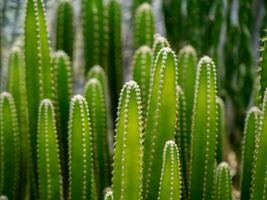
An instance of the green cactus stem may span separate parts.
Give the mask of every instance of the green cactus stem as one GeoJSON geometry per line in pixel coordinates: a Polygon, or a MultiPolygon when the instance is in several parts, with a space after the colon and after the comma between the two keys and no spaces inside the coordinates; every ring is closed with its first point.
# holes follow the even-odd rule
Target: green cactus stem
{"type": "Polygon", "coordinates": [[[88,104],[90,116],[91,116],[91,121],[92,129],[94,144],[94,169],[96,181],[96,186],[99,196],[102,196],[104,189],[109,186],[110,182],[110,165],[109,154],[108,139],[107,118],[107,114],[105,102],[105,98],[104,91],[100,83],[97,79],[91,78],[87,83],[85,87],[85,92],[84,96],[88,104]]]}
{"type": "Polygon", "coordinates": [[[113,200],[113,192],[112,191],[108,191],[105,195],[104,200],[113,200]]]}
{"type": "Polygon", "coordinates": [[[245,125],[243,140],[242,147],[242,159],[241,180],[241,200],[248,200],[250,196],[250,191],[252,178],[253,160],[254,153],[256,144],[255,144],[257,136],[260,123],[259,118],[260,120],[261,111],[256,107],[252,107],[247,114],[245,125]]]}
{"type": "Polygon", "coordinates": [[[20,147],[20,137],[19,133],[15,103],[11,94],[3,91],[0,95],[0,194],[4,194],[11,199],[17,199],[19,194],[18,193],[18,185],[20,170],[20,154],[21,156],[20,147]]]}
{"type": "Polygon", "coordinates": [[[68,0],[61,0],[58,5],[56,13],[56,50],[63,50],[69,57],[71,61],[73,59],[73,55],[74,35],[74,17],[72,3],[68,0]]]}
{"type": "Polygon", "coordinates": [[[136,49],[142,46],[143,45],[148,45],[146,46],[152,47],[153,43],[154,29],[154,18],[150,4],[146,3],[142,3],[137,9],[135,14],[134,23],[134,28],[133,26],[134,32],[134,48],[136,49]]]}
{"type": "Polygon", "coordinates": [[[156,33],[154,36],[154,40],[152,50],[153,48],[153,60],[155,61],[157,57],[158,54],[162,48],[166,47],[170,47],[170,45],[167,39],[161,36],[160,34],[156,33]]]}
{"type": "Polygon", "coordinates": [[[182,185],[180,171],[180,167],[179,154],[178,149],[174,141],[167,141],[164,147],[163,154],[163,162],[161,174],[160,183],[159,193],[158,200],[167,200],[165,199],[174,200],[180,200],[181,198],[181,191],[182,185]]]}
{"type": "Polygon", "coordinates": [[[38,178],[40,198],[41,200],[52,199],[63,199],[63,186],[61,174],[61,169],[60,162],[58,141],[56,127],[55,115],[53,106],[51,101],[47,99],[41,101],[39,109],[38,123],[37,146],[38,173],[38,178]]]}
{"type": "Polygon", "coordinates": [[[93,159],[93,138],[91,125],[90,118],[86,101],[82,96],[78,95],[71,98],[69,121],[68,143],[69,167],[69,181],[68,198],[69,200],[76,199],[87,199],[96,200],[98,199],[96,194],[93,159]]]}
{"type": "Polygon", "coordinates": [[[208,199],[212,198],[212,192],[214,169],[214,165],[216,150],[217,122],[217,110],[216,97],[217,93],[216,84],[216,69],[214,64],[210,57],[205,56],[198,62],[197,73],[195,88],[194,105],[192,123],[191,151],[190,156],[190,166],[189,187],[189,191],[188,195],[189,200],[199,199],[200,200],[208,199]]]}
{"type": "Polygon", "coordinates": [[[114,196],[114,200],[131,200],[142,199],[142,189],[143,155],[143,138],[142,115],[141,96],[139,87],[134,81],[130,81],[124,85],[120,97],[118,115],[117,123],[116,128],[115,148],[114,153],[113,176],[112,185],[114,196]]]}
{"type": "Polygon", "coordinates": [[[173,51],[169,48],[163,48],[159,54],[153,70],[153,74],[151,79],[148,106],[146,117],[144,145],[144,199],[156,199],[158,194],[160,176],[163,159],[163,148],[166,141],[174,139],[177,120],[176,116],[178,100],[176,88],[177,84],[177,72],[178,74],[176,57],[173,51]]]}

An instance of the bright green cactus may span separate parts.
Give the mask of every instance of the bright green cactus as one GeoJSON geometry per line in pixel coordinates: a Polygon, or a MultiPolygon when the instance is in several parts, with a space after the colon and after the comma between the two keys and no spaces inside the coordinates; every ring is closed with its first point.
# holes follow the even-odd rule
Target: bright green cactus
{"type": "Polygon", "coordinates": [[[92,129],[94,145],[94,169],[96,181],[96,186],[99,196],[103,193],[104,189],[109,186],[110,182],[110,165],[108,141],[107,117],[105,101],[105,95],[102,86],[98,80],[92,77],[87,83],[85,87],[85,92],[84,96],[88,104],[89,112],[90,113],[92,129]]]}
{"type": "Polygon", "coordinates": [[[253,160],[254,152],[256,144],[255,144],[257,136],[260,123],[259,121],[261,113],[261,111],[256,107],[252,107],[247,114],[245,125],[244,136],[243,134],[242,155],[242,159],[241,180],[241,200],[245,200],[249,199],[250,195],[251,182],[252,178],[253,160]]]}
{"type": "Polygon", "coordinates": [[[41,200],[52,199],[63,199],[63,187],[59,153],[59,148],[56,127],[55,115],[53,106],[51,101],[47,99],[41,101],[39,108],[38,124],[37,145],[38,174],[39,191],[41,200]]]}
{"type": "Polygon", "coordinates": [[[163,162],[160,181],[160,186],[159,191],[158,200],[180,200],[181,198],[181,192],[182,184],[180,172],[180,167],[179,154],[178,149],[174,141],[167,141],[164,147],[163,154],[163,162]]]}
{"type": "Polygon", "coordinates": [[[2,92],[0,95],[0,194],[4,194],[11,199],[17,199],[19,194],[18,193],[19,180],[20,170],[20,160],[21,154],[20,150],[21,150],[20,144],[21,140],[20,139],[18,123],[17,118],[17,114],[14,100],[10,93],[2,92]]]}
{"type": "Polygon", "coordinates": [[[142,3],[137,9],[135,14],[134,23],[133,30],[134,28],[134,48],[136,49],[144,45],[146,45],[150,47],[152,47],[153,43],[154,29],[154,18],[150,4],[146,3],[142,3]]]}
{"type": "Polygon", "coordinates": [[[147,107],[149,91],[150,78],[152,71],[152,50],[147,46],[143,46],[136,50],[133,61],[132,66],[132,72],[133,80],[137,82],[141,89],[142,103],[144,111],[145,112],[147,107]]]}
{"type": "Polygon", "coordinates": [[[61,0],[58,5],[56,15],[56,50],[63,50],[70,58],[71,61],[73,57],[74,33],[74,17],[72,3],[68,0],[61,0]]]}
{"type": "Polygon", "coordinates": [[[166,141],[174,139],[177,120],[176,116],[178,100],[176,91],[178,70],[177,69],[176,57],[173,51],[169,48],[163,48],[158,55],[153,71],[153,73],[150,84],[150,90],[147,113],[145,122],[144,145],[144,199],[156,199],[158,194],[160,174],[163,160],[162,155],[163,155],[162,151],[166,141]]]}
{"type": "Polygon", "coordinates": [[[115,147],[114,153],[113,176],[112,185],[114,196],[114,200],[133,200],[142,199],[142,186],[143,164],[143,136],[142,115],[141,96],[139,87],[134,81],[130,81],[124,85],[120,97],[118,115],[116,128],[115,147]]]}
{"type": "Polygon", "coordinates": [[[152,50],[153,48],[153,58],[155,62],[156,59],[158,54],[162,48],[166,47],[170,47],[170,45],[167,39],[161,36],[160,34],[156,33],[154,36],[154,40],[152,50]]]}
{"type": "Polygon", "coordinates": [[[214,165],[216,150],[217,123],[217,110],[216,97],[217,93],[216,84],[216,68],[212,60],[209,57],[205,56],[198,62],[196,81],[195,88],[194,105],[192,121],[192,129],[190,163],[189,188],[188,198],[191,200],[200,199],[198,200],[210,199],[212,196],[212,192],[214,165]]]}
{"type": "Polygon", "coordinates": [[[230,168],[228,164],[225,162],[221,162],[223,163],[220,163],[216,170],[215,185],[215,195],[214,200],[232,200],[232,184],[230,172],[230,168]]]}
{"type": "Polygon", "coordinates": [[[112,191],[108,191],[105,195],[104,200],[113,200],[113,192],[112,191]]]}
{"type": "Polygon", "coordinates": [[[10,53],[9,64],[9,68],[7,86],[7,91],[13,96],[17,112],[18,120],[19,132],[21,143],[21,150],[22,154],[21,161],[21,173],[20,182],[23,187],[21,187],[21,195],[26,199],[28,198],[30,187],[31,160],[31,147],[29,131],[28,103],[27,98],[26,90],[25,73],[25,67],[23,58],[22,51],[19,47],[14,47],[10,53]]]}
{"type": "Polygon", "coordinates": [[[95,184],[93,156],[93,138],[91,125],[90,118],[86,101],[82,96],[78,95],[71,98],[69,121],[68,144],[68,148],[69,174],[68,200],[77,199],[86,199],[97,200],[96,189],[95,184]]]}

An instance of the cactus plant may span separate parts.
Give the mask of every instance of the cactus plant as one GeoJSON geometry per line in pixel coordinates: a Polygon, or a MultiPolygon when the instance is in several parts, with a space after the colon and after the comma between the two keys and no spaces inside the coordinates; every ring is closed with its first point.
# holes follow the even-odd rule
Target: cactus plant
{"type": "Polygon", "coordinates": [[[160,186],[159,191],[158,200],[172,199],[179,200],[181,199],[181,191],[182,185],[181,187],[182,181],[181,183],[180,167],[179,154],[178,149],[174,141],[167,141],[164,147],[163,156],[163,162],[160,181],[160,186]]]}
{"type": "Polygon", "coordinates": [[[68,199],[86,199],[97,200],[94,172],[93,161],[93,139],[90,118],[86,101],[81,95],[76,95],[71,99],[69,120],[68,143],[68,153],[69,178],[68,199]]]}
{"type": "Polygon", "coordinates": [[[104,200],[113,200],[113,192],[112,191],[108,191],[105,195],[104,200]]]}
{"type": "Polygon", "coordinates": [[[151,8],[150,4],[146,3],[142,3],[137,9],[135,15],[133,28],[134,30],[134,48],[136,49],[143,45],[148,45],[146,46],[152,47],[153,43],[154,27],[154,17],[151,8]]]}
{"type": "Polygon", "coordinates": [[[139,87],[134,81],[130,81],[125,84],[121,92],[119,104],[118,115],[116,127],[116,131],[114,155],[113,173],[112,186],[115,200],[129,200],[142,199],[142,186],[143,164],[143,132],[142,115],[141,96],[139,87]]]}
{"type": "Polygon", "coordinates": [[[156,33],[154,36],[154,40],[152,49],[153,51],[153,57],[154,61],[155,61],[158,54],[162,48],[166,47],[170,47],[170,45],[167,39],[160,35],[161,34],[156,33]]]}
{"type": "Polygon", "coordinates": [[[54,110],[51,100],[45,99],[41,101],[39,108],[38,124],[37,145],[38,174],[40,199],[63,199],[63,187],[62,182],[60,160],[59,153],[59,149],[57,136],[55,116],[54,110]]]}
{"type": "Polygon", "coordinates": [[[18,128],[17,115],[15,103],[11,94],[3,91],[0,95],[0,160],[1,158],[0,167],[0,194],[4,194],[10,198],[10,199],[14,199],[18,198],[18,188],[20,169],[20,154],[21,156],[20,147],[20,137],[18,128]]]}
{"type": "Polygon", "coordinates": [[[74,26],[73,21],[74,23],[73,17],[74,19],[73,8],[71,2],[68,0],[61,0],[58,5],[56,13],[56,38],[55,40],[56,44],[55,46],[56,50],[63,50],[69,57],[71,61],[73,59],[73,55],[74,35],[74,26]]]}
{"type": "Polygon", "coordinates": [[[146,110],[147,106],[149,89],[149,85],[152,68],[152,50],[147,46],[143,46],[136,50],[133,60],[132,67],[132,72],[133,80],[137,82],[140,87],[141,90],[142,102],[144,113],[146,110]]]}
{"type": "Polygon", "coordinates": [[[87,83],[85,87],[85,92],[84,96],[88,104],[90,114],[91,118],[92,131],[94,144],[94,168],[96,183],[96,188],[100,197],[103,191],[104,191],[105,187],[109,186],[110,180],[109,181],[110,175],[109,173],[110,169],[110,165],[109,154],[108,143],[107,114],[105,100],[104,90],[103,90],[102,86],[98,80],[92,77],[87,83]]]}
{"type": "Polygon", "coordinates": [[[163,148],[166,141],[174,139],[175,133],[175,129],[177,121],[176,117],[177,107],[177,94],[176,90],[177,82],[177,64],[175,53],[169,48],[163,48],[159,53],[156,63],[153,70],[153,74],[151,79],[149,97],[148,106],[145,123],[144,142],[144,199],[156,199],[158,194],[160,173],[163,160],[162,155],[163,148]]]}
{"type": "Polygon", "coordinates": [[[196,81],[195,87],[194,104],[192,123],[192,135],[191,142],[190,165],[189,187],[189,191],[188,195],[189,200],[198,199],[208,199],[212,198],[212,189],[213,171],[215,158],[216,148],[217,123],[217,113],[218,111],[216,103],[216,96],[217,92],[216,85],[216,69],[214,64],[210,57],[205,56],[198,62],[196,81]]]}

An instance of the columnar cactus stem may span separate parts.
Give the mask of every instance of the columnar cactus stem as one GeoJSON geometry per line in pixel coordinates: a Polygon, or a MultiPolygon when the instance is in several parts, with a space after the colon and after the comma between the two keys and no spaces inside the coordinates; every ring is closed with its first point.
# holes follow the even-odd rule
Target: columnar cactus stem
{"type": "Polygon", "coordinates": [[[71,2],[68,0],[61,0],[58,5],[56,15],[56,50],[63,50],[70,58],[71,61],[73,57],[74,33],[74,29],[73,18],[74,18],[73,9],[71,2]]]}
{"type": "Polygon", "coordinates": [[[156,59],[158,54],[162,48],[166,47],[170,47],[170,45],[167,39],[161,36],[160,34],[156,33],[154,36],[154,40],[152,50],[153,48],[153,58],[155,62],[156,59]]]}
{"type": "Polygon", "coordinates": [[[252,178],[253,161],[253,157],[255,149],[256,144],[255,144],[257,136],[260,123],[259,120],[261,113],[261,111],[256,107],[252,107],[247,114],[243,139],[242,154],[242,160],[241,181],[241,200],[245,200],[249,199],[250,195],[251,182],[252,178]]]}
{"type": "Polygon", "coordinates": [[[89,111],[91,118],[92,129],[94,145],[94,165],[96,182],[96,186],[99,196],[102,196],[104,189],[109,186],[110,182],[110,166],[108,140],[107,118],[107,114],[105,102],[105,95],[102,86],[98,80],[92,77],[87,83],[85,87],[85,93],[84,95],[89,107],[89,111]]]}
{"type": "Polygon", "coordinates": [[[156,199],[158,194],[159,184],[162,162],[163,162],[162,153],[165,142],[169,140],[173,140],[175,135],[175,129],[177,122],[176,116],[178,101],[176,88],[177,84],[177,64],[175,53],[169,48],[163,48],[160,52],[153,70],[153,74],[151,79],[148,106],[146,117],[144,145],[144,199],[156,199]]]}
{"type": "Polygon", "coordinates": [[[134,23],[134,48],[136,49],[143,45],[148,45],[146,46],[152,47],[153,43],[154,27],[154,18],[150,4],[146,3],[142,3],[137,9],[135,14],[134,23]]]}
{"type": "Polygon", "coordinates": [[[214,199],[217,200],[232,200],[232,184],[230,172],[230,168],[229,165],[225,162],[221,162],[223,163],[220,163],[218,167],[217,166],[215,181],[216,179],[215,186],[215,195],[214,199]]]}
{"type": "Polygon", "coordinates": [[[163,156],[163,162],[160,181],[160,186],[159,191],[158,200],[168,200],[166,199],[173,200],[180,200],[181,198],[181,192],[182,184],[180,172],[180,167],[179,154],[178,149],[174,141],[167,141],[164,147],[163,156]]]}
{"type": "Polygon", "coordinates": [[[95,185],[94,168],[93,161],[93,142],[92,131],[89,113],[87,104],[85,99],[81,95],[77,95],[72,98],[70,106],[69,125],[68,139],[69,165],[69,186],[68,193],[69,191],[68,200],[77,199],[86,199],[97,200],[96,190],[95,185]]]}
{"type": "Polygon", "coordinates": [[[267,150],[267,98],[267,90],[266,88],[265,93],[262,105],[262,115],[260,115],[259,124],[259,129],[257,135],[256,144],[254,154],[252,174],[252,182],[251,187],[250,200],[266,199],[267,197],[267,169],[266,171],[267,163],[267,156],[266,158],[267,150]]]}
{"type": "Polygon", "coordinates": [[[51,100],[45,99],[40,103],[38,121],[37,147],[38,172],[38,178],[40,198],[41,200],[50,199],[63,199],[63,186],[61,174],[61,170],[59,153],[59,149],[57,135],[55,117],[54,109],[51,100]]]}
{"type": "Polygon", "coordinates": [[[112,191],[108,191],[105,195],[104,200],[113,200],[113,192],[112,191]]]}
{"type": "Polygon", "coordinates": [[[133,80],[137,82],[140,87],[141,91],[142,99],[142,103],[144,112],[145,112],[147,108],[149,88],[150,78],[152,71],[152,53],[151,49],[147,46],[143,46],[136,50],[133,61],[132,66],[132,72],[133,80]]]}
{"type": "Polygon", "coordinates": [[[10,93],[4,92],[0,94],[0,194],[4,194],[11,199],[18,199],[18,185],[20,169],[19,162],[20,164],[20,154],[21,156],[20,147],[20,137],[18,127],[17,116],[15,104],[13,98],[10,93]]]}
{"type": "Polygon", "coordinates": [[[215,66],[213,62],[209,57],[205,56],[199,62],[197,69],[197,75],[195,87],[194,105],[192,123],[192,133],[191,144],[190,165],[189,188],[189,200],[200,199],[198,200],[210,199],[212,196],[212,192],[214,165],[216,150],[217,122],[218,124],[217,113],[216,96],[217,92],[216,85],[216,70],[215,66]]]}
{"type": "Polygon", "coordinates": [[[113,183],[114,200],[131,200],[142,199],[142,192],[143,158],[143,140],[142,119],[142,115],[141,96],[139,87],[134,81],[130,81],[124,85],[120,97],[118,115],[117,123],[116,128],[116,140],[114,154],[114,166],[112,185],[113,183]]]}

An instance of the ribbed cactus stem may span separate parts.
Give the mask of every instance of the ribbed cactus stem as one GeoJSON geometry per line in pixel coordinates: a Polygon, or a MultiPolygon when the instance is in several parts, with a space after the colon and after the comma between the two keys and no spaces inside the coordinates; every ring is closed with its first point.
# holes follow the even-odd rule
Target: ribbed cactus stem
{"type": "Polygon", "coordinates": [[[131,200],[142,199],[142,186],[143,164],[143,134],[142,115],[141,96],[139,86],[133,81],[131,81],[126,83],[123,87],[120,97],[118,115],[116,128],[115,147],[114,154],[113,175],[112,186],[115,200],[131,200]]]}
{"type": "Polygon", "coordinates": [[[147,113],[146,114],[146,120],[144,137],[144,199],[156,199],[158,194],[160,176],[163,159],[163,148],[166,141],[174,139],[177,120],[176,116],[178,103],[177,93],[176,89],[177,83],[177,64],[175,53],[169,48],[163,48],[158,55],[156,63],[154,67],[150,85],[150,89],[147,113]]]}
{"type": "Polygon", "coordinates": [[[155,62],[155,58],[156,59],[158,54],[162,48],[166,47],[170,47],[170,45],[167,39],[164,37],[157,33],[154,36],[154,40],[152,49],[153,51],[153,58],[155,62]]]}
{"type": "Polygon", "coordinates": [[[70,58],[71,61],[73,57],[74,33],[74,17],[72,3],[68,0],[61,0],[58,5],[56,13],[56,50],[63,50],[70,58]]]}
{"type": "Polygon", "coordinates": [[[181,198],[182,184],[180,171],[180,167],[179,154],[178,149],[174,141],[167,141],[164,147],[163,154],[163,162],[160,181],[160,186],[159,191],[158,200],[180,200],[181,198]]]}
{"type": "Polygon", "coordinates": [[[14,100],[10,93],[2,92],[0,95],[0,194],[4,194],[11,199],[16,199],[19,197],[18,191],[18,187],[20,171],[20,158],[21,154],[20,149],[20,138],[17,119],[17,114],[14,100]]]}
{"type": "Polygon", "coordinates": [[[68,143],[69,178],[69,186],[68,191],[69,193],[68,198],[69,200],[76,199],[86,199],[97,200],[95,184],[94,170],[93,159],[93,138],[91,125],[90,118],[86,101],[82,96],[78,95],[71,98],[69,121],[68,143]]]}
{"type": "Polygon", "coordinates": [[[189,200],[193,200],[198,199],[200,200],[209,199],[212,197],[212,191],[214,170],[214,165],[216,150],[217,122],[218,124],[217,114],[216,93],[217,95],[216,82],[216,69],[214,63],[209,57],[205,56],[198,62],[194,99],[194,105],[192,123],[191,151],[190,158],[190,165],[189,188],[189,200]]]}
{"type": "Polygon", "coordinates": [[[112,191],[108,191],[105,195],[104,200],[113,200],[113,192],[112,191]]]}
{"type": "Polygon", "coordinates": [[[135,13],[134,24],[134,28],[133,26],[134,32],[134,48],[136,49],[142,46],[142,45],[146,45],[150,47],[152,47],[153,43],[154,29],[154,18],[150,4],[146,3],[142,3],[137,9],[135,13]]]}
{"type": "Polygon", "coordinates": [[[247,200],[250,196],[250,192],[252,176],[253,162],[253,158],[256,144],[256,140],[258,133],[260,122],[259,120],[261,115],[261,111],[257,107],[253,107],[248,111],[245,123],[245,127],[244,132],[242,146],[242,159],[241,180],[241,200],[247,200]]]}
{"type": "Polygon", "coordinates": [[[228,164],[225,162],[221,162],[223,163],[220,163],[216,170],[215,185],[215,195],[214,200],[232,200],[232,184],[230,172],[230,168],[228,164]]]}
{"type": "Polygon", "coordinates": [[[88,104],[91,121],[94,145],[94,169],[96,182],[96,186],[99,196],[102,196],[104,189],[109,186],[110,182],[110,163],[109,154],[108,139],[107,118],[107,114],[105,102],[105,95],[102,86],[98,80],[92,77],[87,83],[85,87],[85,92],[84,96],[88,104]]]}
{"type": "Polygon", "coordinates": [[[132,72],[133,80],[137,82],[140,87],[141,91],[142,101],[144,112],[146,111],[147,107],[149,92],[150,77],[152,72],[152,50],[147,46],[143,46],[136,50],[133,61],[132,66],[132,72]]]}
{"type": "Polygon", "coordinates": [[[57,136],[55,116],[54,110],[51,100],[46,99],[41,102],[39,108],[38,124],[37,143],[37,149],[38,171],[38,178],[40,198],[41,200],[50,199],[63,199],[63,187],[60,162],[58,141],[57,136]]]}

